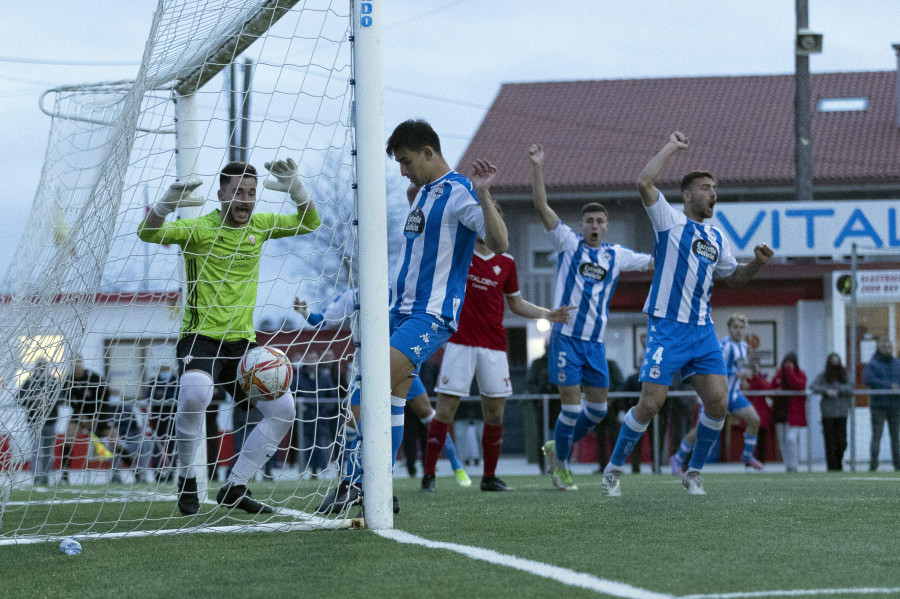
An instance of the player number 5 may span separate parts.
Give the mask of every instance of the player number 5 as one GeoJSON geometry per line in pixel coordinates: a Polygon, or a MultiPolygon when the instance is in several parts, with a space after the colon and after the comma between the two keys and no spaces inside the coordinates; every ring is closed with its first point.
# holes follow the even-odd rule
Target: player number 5
{"type": "Polygon", "coordinates": [[[560,352],[558,355],[558,367],[560,368],[564,368],[566,364],[566,352],[560,352]]]}

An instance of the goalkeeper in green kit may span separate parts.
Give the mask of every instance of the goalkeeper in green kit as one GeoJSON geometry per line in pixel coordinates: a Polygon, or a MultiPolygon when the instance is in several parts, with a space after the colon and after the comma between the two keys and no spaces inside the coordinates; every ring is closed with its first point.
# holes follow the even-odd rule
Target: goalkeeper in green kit
{"type": "MultiPolygon", "coordinates": [[[[265,164],[271,175],[264,183],[265,188],[288,193],[297,206],[296,214],[253,213],[256,200],[257,174],[255,167],[243,162],[230,162],[220,172],[219,209],[200,217],[164,222],[167,215],[180,207],[202,205],[203,199],[191,194],[202,182],[195,180],[175,183],[153,207],[137,230],[141,241],[162,244],[177,244],[182,247],[186,270],[185,311],[177,348],[180,382],[175,426],[178,461],[178,507],[183,516],[198,514],[200,506],[193,461],[207,407],[211,401],[215,384],[233,396],[238,409],[249,409],[246,396],[236,383],[238,363],[246,351],[255,346],[253,315],[256,302],[261,246],[265,240],[310,233],[321,224],[316,209],[303,188],[294,160],[288,159],[265,164]]],[[[274,453],[295,419],[295,404],[291,392],[275,400],[256,402],[264,417],[248,437],[226,483],[216,496],[218,504],[252,513],[273,513],[271,507],[252,499],[246,484],[274,453]]]]}

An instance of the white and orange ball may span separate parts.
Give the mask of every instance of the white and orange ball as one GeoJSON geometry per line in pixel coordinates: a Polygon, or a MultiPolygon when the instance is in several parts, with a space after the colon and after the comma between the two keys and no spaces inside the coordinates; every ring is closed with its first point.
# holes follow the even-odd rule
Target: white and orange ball
{"type": "Polygon", "coordinates": [[[292,375],[292,366],[287,356],[280,350],[270,347],[258,346],[248,351],[241,359],[238,370],[238,382],[241,388],[252,401],[257,400],[272,401],[284,394],[290,387],[292,375]]]}

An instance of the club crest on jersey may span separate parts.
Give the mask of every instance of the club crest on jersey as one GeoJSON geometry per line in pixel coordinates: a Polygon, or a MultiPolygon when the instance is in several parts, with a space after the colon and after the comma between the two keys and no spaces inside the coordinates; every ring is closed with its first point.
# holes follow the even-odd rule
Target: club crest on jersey
{"type": "Polygon", "coordinates": [[[579,267],[579,273],[582,277],[599,281],[604,280],[608,270],[598,264],[590,263],[582,263],[579,267]]]}
{"type": "Polygon", "coordinates": [[[702,239],[696,239],[692,245],[692,251],[699,257],[712,262],[716,262],[718,258],[718,249],[713,245],[702,239]]]}
{"type": "Polygon", "coordinates": [[[250,235],[248,239],[250,245],[255,245],[256,243],[256,239],[255,235],[250,235]]]}
{"type": "Polygon", "coordinates": [[[560,371],[558,375],[558,381],[560,384],[564,384],[566,380],[566,375],[564,372],[560,371]]]}
{"type": "Polygon", "coordinates": [[[500,274],[502,270],[499,266],[495,265],[493,267],[493,271],[495,274],[496,275],[500,275],[500,274]]]}
{"type": "Polygon", "coordinates": [[[650,377],[655,379],[660,377],[661,373],[661,371],[658,365],[655,365],[650,369],[649,374],[650,377]]]}
{"type": "Polygon", "coordinates": [[[424,232],[425,224],[425,216],[421,208],[417,207],[409,213],[404,230],[404,236],[408,239],[413,239],[424,232]]]}

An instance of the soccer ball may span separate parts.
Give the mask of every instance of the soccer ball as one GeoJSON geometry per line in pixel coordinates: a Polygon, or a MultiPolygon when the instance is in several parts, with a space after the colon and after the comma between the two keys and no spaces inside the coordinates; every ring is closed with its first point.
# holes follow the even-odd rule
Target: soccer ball
{"type": "Polygon", "coordinates": [[[289,389],[292,376],[292,366],[285,353],[275,348],[259,346],[249,350],[241,359],[238,371],[238,382],[241,388],[251,400],[264,400],[269,401],[277,399],[289,389]]]}

